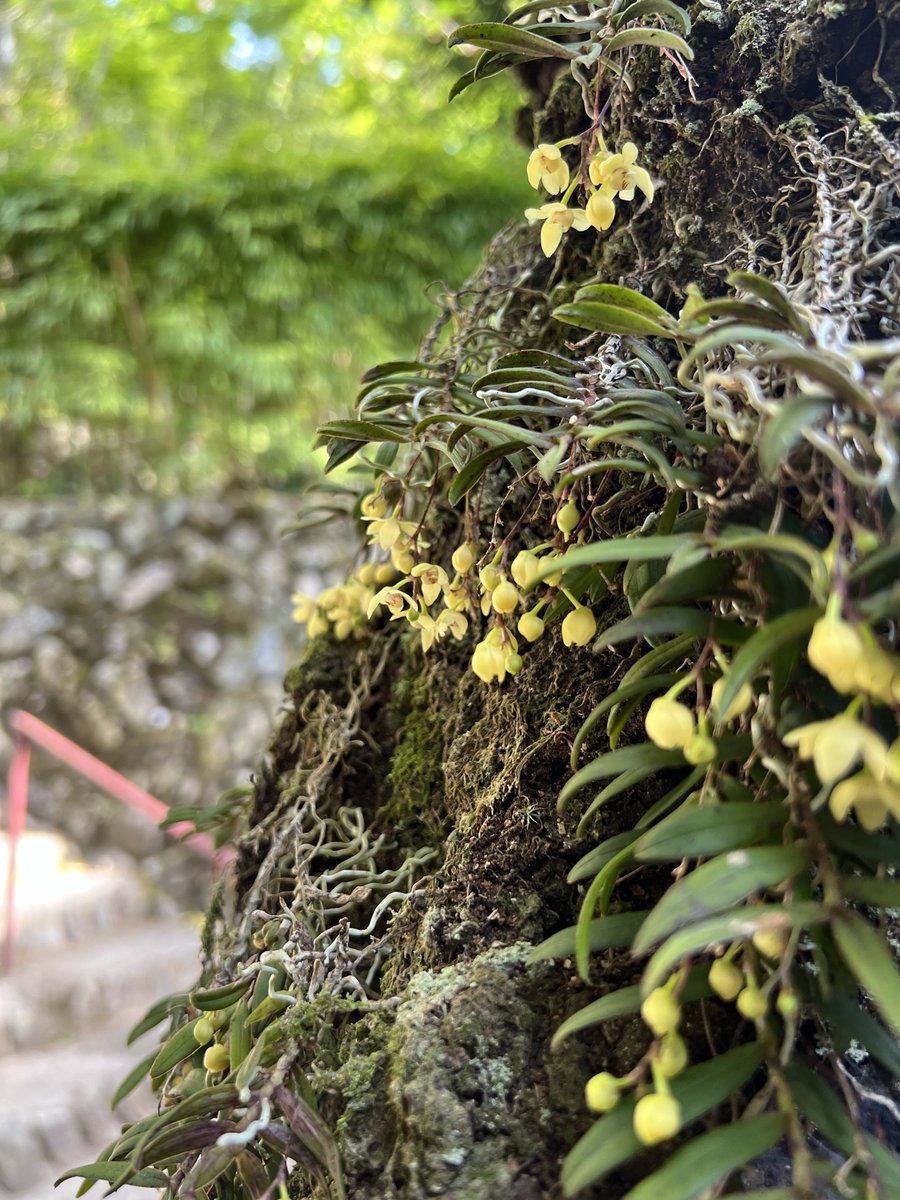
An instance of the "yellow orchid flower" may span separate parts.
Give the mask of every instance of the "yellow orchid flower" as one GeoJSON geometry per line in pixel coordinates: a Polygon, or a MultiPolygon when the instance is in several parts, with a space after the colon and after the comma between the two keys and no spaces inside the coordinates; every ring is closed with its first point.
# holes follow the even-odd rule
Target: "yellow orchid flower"
{"type": "Polygon", "coordinates": [[[525,215],[530,220],[541,220],[543,224],[541,230],[541,247],[546,257],[551,257],[558,247],[565,231],[572,228],[582,231],[590,227],[590,222],[584,211],[577,208],[571,209],[561,202],[551,202],[540,207],[525,209],[525,215]]]}
{"type": "Polygon", "coordinates": [[[845,821],[852,807],[861,826],[870,833],[883,825],[889,815],[900,821],[900,789],[890,781],[878,779],[865,768],[856,774],[844,780],[835,787],[829,799],[829,807],[836,820],[845,821]]]}
{"type": "Polygon", "coordinates": [[[873,730],[862,724],[846,712],[833,718],[799,727],[785,734],[782,740],[787,747],[796,747],[801,758],[812,759],[817,774],[823,786],[834,784],[861,760],[872,774],[879,779],[884,777],[887,768],[888,748],[882,738],[873,730]]]}
{"type": "Polygon", "coordinates": [[[370,620],[378,607],[383,605],[389,609],[392,621],[402,616],[407,608],[414,609],[415,605],[410,597],[405,593],[392,586],[386,586],[376,593],[368,603],[366,615],[370,620]]]}
{"type": "Polygon", "coordinates": [[[592,182],[608,196],[618,195],[620,199],[628,201],[633,200],[636,187],[641,190],[650,203],[654,196],[654,186],[648,172],[636,164],[638,152],[636,145],[629,141],[623,145],[621,152],[610,154],[604,150],[593,159],[588,170],[592,182]]]}
{"type": "Polygon", "coordinates": [[[439,566],[429,563],[421,563],[411,569],[411,577],[419,579],[423,598],[427,606],[431,605],[439,595],[449,589],[449,580],[446,572],[439,566]]]}
{"type": "Polygon", "coordinates": [[[585,208],[586,215],[591,225],[600,231],[604,231],[610,227],[616,215],[616,210],[612,199],[602,188],[591,193],[585,208]]]}
{"type": "Polygon", "coordinates": [[[531,154],[526,169],[529,184],[536,189],[542,184],[549,194],[554,195],[564,192],[569,182],[569,169],[558,146],[551,144],[539,144],[531,154]]]}

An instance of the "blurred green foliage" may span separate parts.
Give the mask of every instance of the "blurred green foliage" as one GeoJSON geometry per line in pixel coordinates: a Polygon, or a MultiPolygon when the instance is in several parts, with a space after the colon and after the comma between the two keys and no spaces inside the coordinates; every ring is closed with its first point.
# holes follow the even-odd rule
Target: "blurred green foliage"
{"type": "Polygon", "coordinates": [[[444,39],[456,22],[501,11],[501,4],[339,0],[37,0],[30,5],[0,5],[0,160],[5,178],[0,203],[0,489],[30,491],[85,486],[168,491],[240,480],[285,483],[311,469],[310,432],[323,416],[344,408],[360,373],[373,360],[412,353],[433,309],[426,290],[435,279],[459,286],[491,233],[520,211],[526,192],[512,134],[515,86],[504,82],[447,106],[448,89],[470,61],[448,55],[444,39]]]}

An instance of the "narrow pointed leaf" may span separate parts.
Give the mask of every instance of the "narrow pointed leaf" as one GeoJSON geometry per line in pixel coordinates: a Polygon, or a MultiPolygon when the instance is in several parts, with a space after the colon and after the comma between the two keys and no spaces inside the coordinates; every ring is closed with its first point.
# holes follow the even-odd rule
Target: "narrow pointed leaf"
{"type": "Polygon", "coordinates": [[[675,51],[688,61],[694,60],[694,52],[683,38],[667,30],[643,27],[621,30],[605,43],[605,52],[610,54],[618,50],[637,45],[648,45],[675,51]]]}
{"type": "MultiPolygon", "coordinates": [[[[589,951],[594,952],[630,945],[647,914],[647,910],[609,915],[591,921],[588,930],[589,951]]],[[[529,963],[574,955],[577,928],[573,926],[552,935],[533,949],[529,956],[529,963]]]]}
{"type": "Polygon", "coordinates": [[[481,479],[492,464],[501,458],[505,458],[521,450],[524,444],[522,440],[504,442],[499,445],[491,447],[469,460],[453,481],[448,492],[448,498],[451,505],[456,505],[481,479]]]}
{"type": "Polygon", "coordinates": [[[821,614],[819,607],[811,607],[785,613],[769,621],[751,635],[736,654],[726,675],[724,685],[715,710],[716,717],[725,712],[745,683],[750,683],[765,666],[770,663],[783,647],[792,645],[803,639],[821,614]]]}
{"type": "Polygon", "coordinates": [[[153,1052],[138,1063],[126,1076],[116,1090],[110,1103],[110,1108],[115,1109],[142,1081],[148,1075],[151,1066],[156,1056],[156,1052],[153,1052]]]}
{"type": "Polygon", "coordinates": [[[714,944],[752,938],[759,928],[789,930],[794,927],[807,928],[826,922],[829,912],[822,906],[813,902],[795,902],[788,905],[764,905],[743,907],[734,912],[713,916],[679,931],[662,944],[650,960],[645,970],[641,986],[645,996],[667,978],[678,964],[698,952],[707,950],[714,944]]]}
{"type": "Polygon", "coordinates": [[[886,942],[876,929],[856,913],[845,911],[837,915],[832,924],[832,932],[839,952],[857,980],[870,995],[881,1015],[896,1035],[900,1037],[900,979],[895,962],[886,942]]]}
{"type": "Polygon", "coordinates": [[[667,16],[678,22],[685,37],[689,36],[691,29],[691,18],[685,10],[671,0],[637,0],[629,5],[614,17],[612,23],[616,28],[633,20],[649,16],[667,16]]]}
{"type": "Polygon", "coordinates": [[[635,940],[633,948],[635,954],[643,954],[675,930],[732,907],[752,894],[780,885],[808,867],[810,858],[808,847],[800,844],[785,846],[769,846],[732,850],[695,869],[668,889],[645,922],[635,940]]]}
{"type": "Polygon", "coordinates": [[[776,803],[718,803],[686,807],[669,816],[642,836],[635,849],[636,857],[642,861],[677,861],[686,856],[706,857],[777,838],[790,818],[789,810],[785,805],[776,803]]]}
{"type": "MultiPolygon", "coordinates": [[[[128,1164],[119,1162],[99,1162],[67,1170],[55,1180],[54,1187],[71,1178],[81,1178],[93,1182],[104,1181],[114,1185],[128,1172],[128,1164]]],[[[167,1186],[168,1178],[164,1172],[149,1168],[133,1174],[129,1181],[132,1186],[159,1189],[167,1186]]]]}
{"type": "Polygon", "coordinates": [[[827,417],[833,406],[833,401],[830,396],[798,396],[783,402],[778,412],[765,421],[759,444],[759,460],[763,476],[768,480],[775,480],[795,447],[801,440],[805,431],[827,417]]]}
{"type": "Polygon", "coordinates": [[[578,51],[570,46],[563,45],[519,27],[495,22],[483,22],[461,26],[448,37],[448,46],[453,47],[462,44],[475,46],[482,49],[523,55],[532,58],[554,57],[572,59],[578,57],[578,51]]]}
{"type": "Polygon", "coordinates": [[[579,328],[612,334],[652,336],[671,338],[679,336],[675,331],[642,313],[610,304],[587,300],[576,301],[554,308],[552,315],[556,320],[579,328]]]}
{"type": "Polygon", "coordinates": [[[159,1024],[175,1010],[187,1006],[189,997],[187,992],[171,994],[153,1005],[141,1020],[136,1023],[129,1032],[126,1045],[130,1045],[144,1034],[159,1024]]]}
{"type": "MultiPolygon", "coordinates": [[[[638,1012],[642,1002],[641,986],[636,984],[615,990],[588,1005],[565,1020],[554,1033],[550,1048],[555,1048],[572,1034],[608,1020],[638,1012]]],[[[707,982],[707,967],[693,969],[690,973],[682,997],[683,1001],[690,1002],[713,994],[707,982]]]]}

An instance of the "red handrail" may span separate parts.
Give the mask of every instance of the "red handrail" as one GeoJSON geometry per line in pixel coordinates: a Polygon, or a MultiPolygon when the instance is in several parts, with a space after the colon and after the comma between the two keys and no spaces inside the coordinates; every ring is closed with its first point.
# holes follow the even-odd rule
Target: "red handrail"
{"type": "MultiPolygon", "coordinates": [[[[158,824],[167,816],[168,806],[103,762],[31,714],[20,710],[13,713],[10,722],[13,744],[13,754],[8,775],[7,817],[8,839],[8,869],[6,883],[3,965],[5,970],[10,971],[14,963],[17,925],[15,903],[16,861],[18,844],[25,827],[27,813],[30,752],[32,743],[55,757],[114,798],[143,813],[158,824]]],[[[180,822],[168,827],[164,832],[176,838],[183,837],[184,843],[200,855],[220,866],[232,861],[234,855],[229,849],[217,850],[208,834],[191,832],[191,823],[180,822]]]]}

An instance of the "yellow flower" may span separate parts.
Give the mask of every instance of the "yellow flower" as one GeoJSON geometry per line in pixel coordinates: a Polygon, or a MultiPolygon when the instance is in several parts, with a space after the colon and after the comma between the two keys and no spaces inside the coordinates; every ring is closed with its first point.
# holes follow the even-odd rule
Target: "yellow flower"
{"type": "Polygon", "coordinates": [[[746,986],[737,997],[736,1006],[741,1015],[750,1020],[759,1021],[765,1016],[768,1009],[768,1001],[766,996],[756,985],[751,983],[746,986]]]}
{"type": "Polygon", "coordinates": [[[538,557],[530,551],[522,550],[517,554],[510,567],[510,571],[513,578],[520,587],[527,588],[535,579],[540,569],[540,563],[538,557]]]}
{"type": "Polygon", "coordinates": [[[876,777],[882,777],[887,770],[888,748],[882,738],[873,730],[844,713],[828,720],[816,722],[791,730],[781,739],[787,747],[797,747],[800,758],[812,758],[818,777],[823,785],[833,785],[861,760],[876,777]]]}
{"type": "Polygon", "coordinates": [[[686,761],[694,766],[705,765],[715,760],[717,749],[715,741],[706,734],[698,732],[692,736],[684,746],[683,751],[686,761]]]}
{"type": "Polygon", "coordinates": [[[890,779],[880,780],[875,778],[866,768],[835,786],[829,799],[829,807],[836,820],[844,821],[853,807],[857,819],[864,829],[871,832],[880,827],[890,815],[900,821],[900,789],[890,779]]]}
{"type": "Polygon", "coordinates": [[[592,612],[589,608],[579,605],[565,617],[562,623],[562,638],[565,646],[585,646],[595,636],[597,628],[596,621],[592,612]]]}
{"type": "Polygon", "coordinates": [[[581,519],[581,514],[575,502],[570,499],[566,503],[559,511],[556,515],[556,523],[559,529],[566,534],[572,533],[578,525],[581,519]]]}
{"type": "Polygon", "coordinates": [[[429,563],[421,563],[410,570],[411,577],[419,579],[423,597],[426,605],[431,605],[440,594],[449,588],[449,579],[443,568],[429,563]]]}
{"type": "Polygon", "coordinates": [[[581,231],[590,227],[590,222],[582,209],[569,209],[564,203],[552,202],[539,207],[525,210],[525,215],[531,220],[543,220],[540,237],[543,253],[550,258],[558,248],[564,232],[572,228],[581,231]]]}
{"type": "Polygon", "coordinates": [[[417,522],[400,520],[397,515],[398,508],[391,517],[374,518],[369,521],[367,535],[371,543],[377,542],[383,551],[390,551],[398,542],[409,539],[415,532],[417,528],[417,522]]]}
{"type": "Polygon", "coordinates": [[[383,605],[389,609],[392,620],[399,618],[407,608],[411,609],[415,607],[410,597],[405,593],[394,587],[388,586],[383,588],[373,596],[368,605],[366,615],[371,618],[378,607],[383,605]]]}
{"type": "Polygon", "coordinates": [[[608,197],[617,194],[621,200],[632,201],[637,187],[646,195],[648,202],[652,202],[654,195],[654,187],[647,170],[635,164],[638,152],[636,145],[629,141],[624,144],[620,153],[610,154],[604,152],[594,158],[589,167],[590,180],[605,192],[608,197]]]}
{"type": "Polygon", "coordinates": [[[679,1131],[681,1124],[681,1110],[677,1100],[671,1095],[659,1093],[643,1096],[638,1102],[633,1113],[633,1126],[636,1137],[645,1145],[653,1145],[668,1139],[679,1131]]]}
{"type": "Polygon", "coordinates": [[[488,683],[496,677],[501,684],[506,676],[506,654],[497,646],[485,641],[480,641],[475,647],[471,663],[472,670],[483,682],[488,683]]]}
{"type": "Polygon", "coordinates": [[[587,202],[585,209],[586,216],[593,227],[601,231],[608,229],[612,224],[616,214],[615,206],[612,199],[602,189],[592,192],[587,202]]]}
{"type": "Polygon", "coordinates": [[[859,685],[857,680],[866,656],[866,647],[857,629],[841,617],[830,602],[825,615],[816,622],[811,633],[807,649],[808,660],[815,670],[826,677],[836,690],[845,694],[855,691],[859,685]]]}
{"type": "Polygon", "coordinates": [[[694,713],[684,705],[665,695],[654,700],[650,706],[645,718],[645,728],[648,736],[655,745],[663,749],[682,749],[693,739],[695,732],[694,713]]]}
{"type": "Polygon", "coordinates": [[[361,516],[363,520],[370,520],[383,517],[387,508],[386,502],[383,497],[375,493],[370,493],[362,498],[360,505],[361,516]]]}
{"type": "Polygon", "coordinates": [[[556,195],[565,190],[569,182],[569,169],[558,146],[551,144],[539,144],[531,154],[526,169],[528,180],[531,186],[536,189],[542,184],[549,194],[556,195]]]}
{"type": "Polygon", "coordinates": [[[446,609],[435,619],[426,612],[420,613],[418,617],[412,622],[413,626],[421,631],[422,651],[428,651],[436,640],[441,640],[449,633],[457,640],[461,640],[468,628],[467,618],[461,613],[446,609]]]}
{"type": "MultiPolygon", "coordinates": [[[[744,683],[739,689],[736,696],[726,710],[719,715],[719,721],[728,722],[746,713],[753,703],[755,697],[750,683],[744,683]]],[[[722,677],[713,683],[711,694],[711,704],[714,709],[718,709],[720,699],[726,683],[726,678],[722,677]]]]}
{"type": "Polygon", "coordinates": [[[316,609],[316,602],[302,593],[297,592],[292,597],[292,602],[294,606],[292,618],[296,623],[307,623],[313,615],[316,609]]]}
{"type": "Polygon", "coordinates": [[[687,1045],[677,1032],[670,1032],[662,1037],[656,1061],[661,1072],[667,1078],[672,1078],[681,1073],[688,1066],[689,1057],[687,1045]]]}

